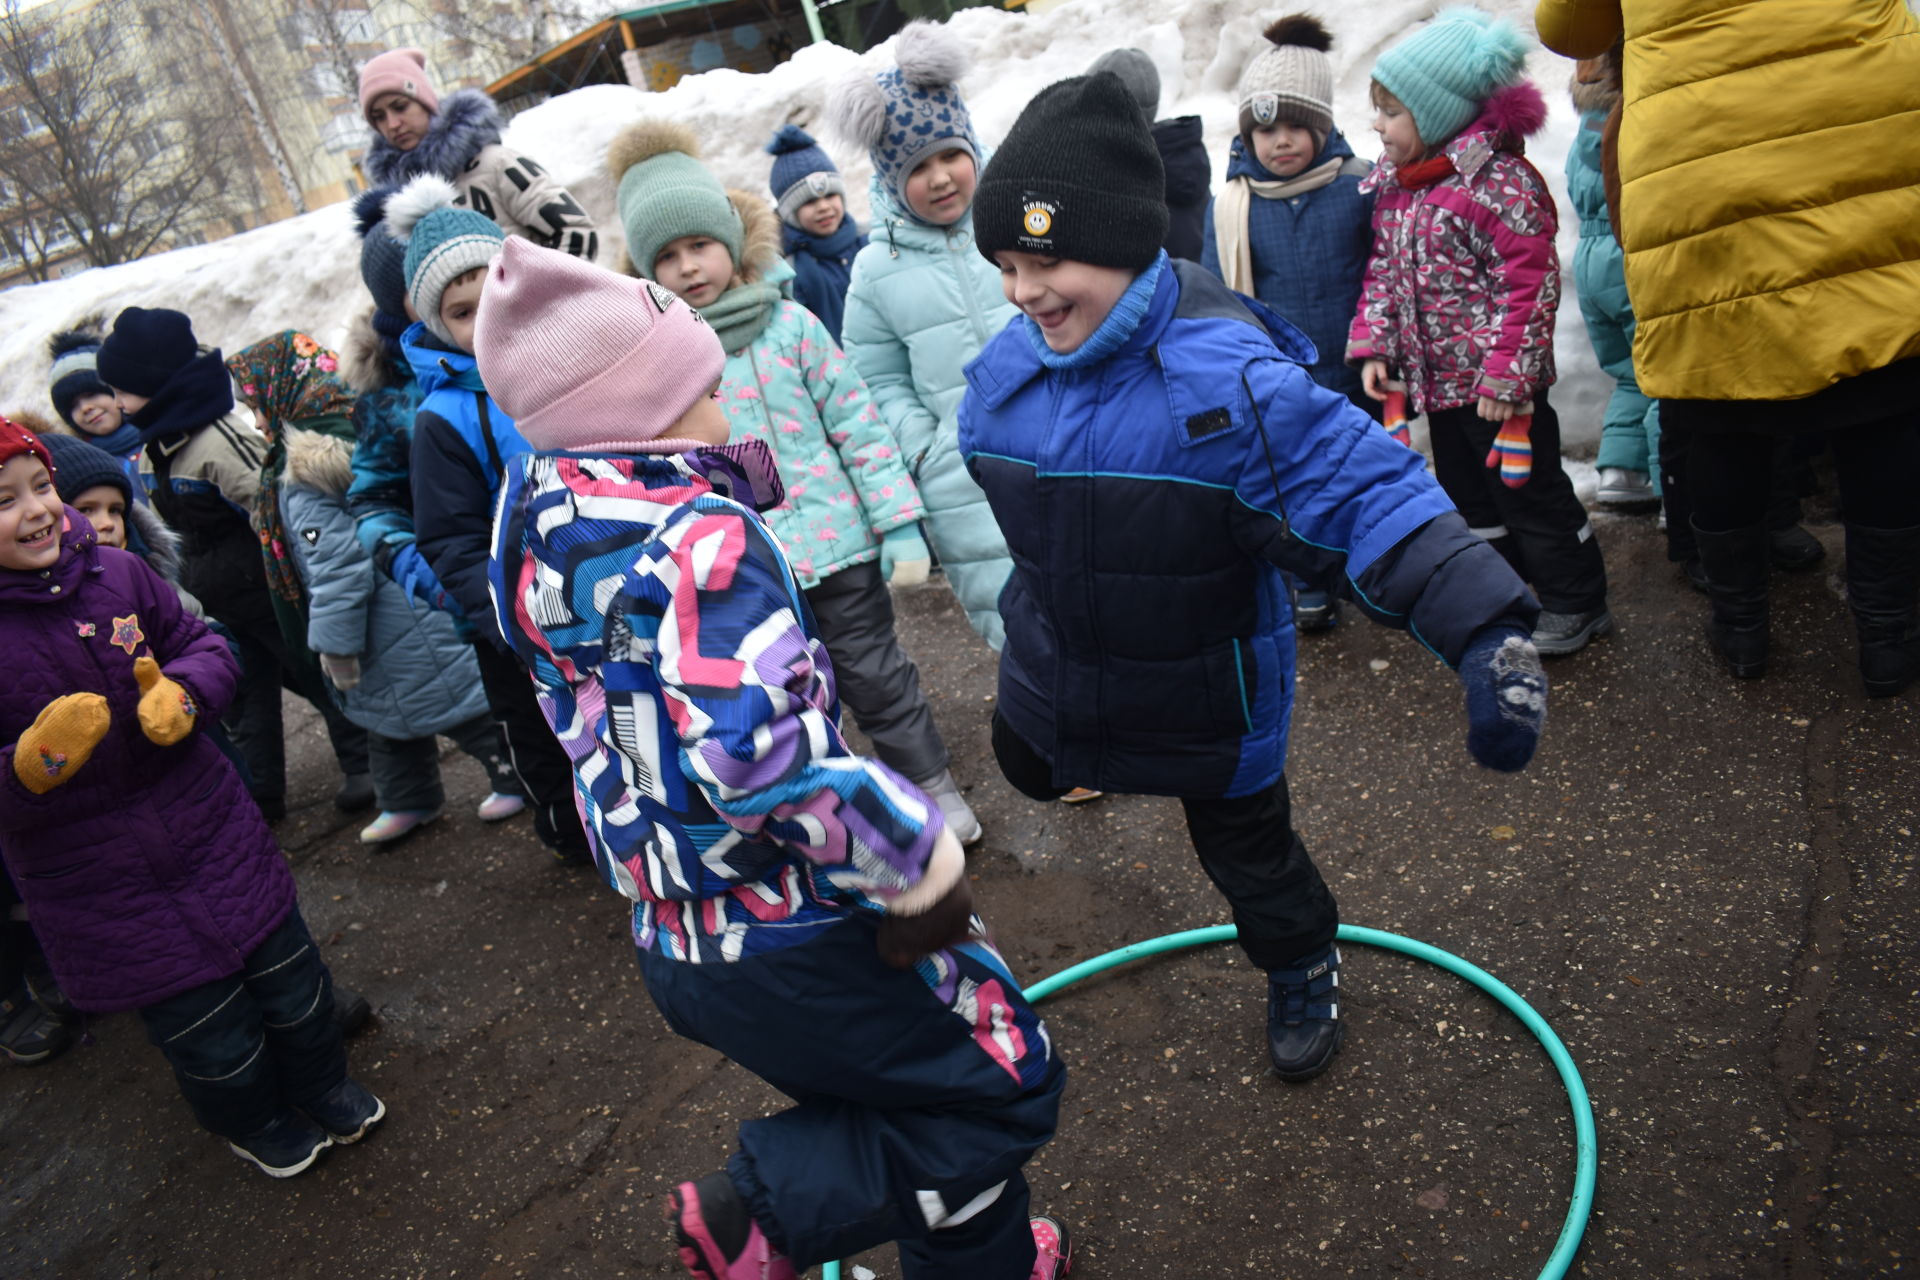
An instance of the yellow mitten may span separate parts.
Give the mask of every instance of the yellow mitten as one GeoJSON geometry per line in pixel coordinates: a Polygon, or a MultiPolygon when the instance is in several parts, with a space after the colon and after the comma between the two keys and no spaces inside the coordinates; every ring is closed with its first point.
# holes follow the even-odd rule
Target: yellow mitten
{"type": "Polygon", "coordinates": [[[193,699],[181,685],[165,676],[156,660],[149,656],[142,656],[134,662],[134,673],[142,693],[138,708],[138,719],[144,734],[155,743],[163,746],[174,745],[193,730],[199,710],[193,699]]]}
{"type": "Polygon", "coordinates": [[[24,788],[37,795],[43,795],[65,782],[84,765],[109,728],[110,714],[106,698],[94,693],[75,693],[50,701],[18,741],[13,762],[14,770],[24,788]]]}

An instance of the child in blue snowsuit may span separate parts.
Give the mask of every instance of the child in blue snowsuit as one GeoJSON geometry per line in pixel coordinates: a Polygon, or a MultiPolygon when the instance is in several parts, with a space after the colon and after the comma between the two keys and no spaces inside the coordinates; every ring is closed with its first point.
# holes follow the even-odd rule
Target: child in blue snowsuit
{"type": "Polygon", "coordinates": [[[1539,605],[1495,550],[1471,532],[1421,462],[1345,398],[1313,383],[1314,346],[1265,306],[1232,293],[1210,274],[1161,252],[1167,216],[1153,141],[1117,77],[1104,73],[1055,83],[1030,102],[980,181],[975,222],[980,252],[996,263],[1017,316],[970,365],[959,427],[960,448],[1004,530],[1016,567],[1001,601],[1007,625],[992,740],[1004,774],[1025,795],[1047,800],[1074,782],[1115,791],[1180,796],[1201,863],[1229,901],[1247,957],[1269,975],[1268,1054],[1282,1079],[1307,1080],[1327,1068],[1339,1045],[1337,905],[1291,825],[1284,765],[1293,686],[1294,632],[1280,570],[1345,576],[1359,605],[1380,621],[1408,629],[1458,671],[1467,693],[1470,753],[1493,769],[1518,770],[1531,758],[1545,714],[1546,683],[1529,636],[1539,605]]]}
{"type": "Polygon", "coordinates": [[[853,260],[869,240],[845,209],[845,182],[832,160],[809,133],[789,123],[778,130],[765,149],[776,157],[770,175],[770,184],[782,230],[782,249],[795,273],[791,289],[792,298],[822,321],[835,343],[839,344],[853,260]]]}
{"type": "Polygon", "coordinates": [[[729,415],[713,397],[727,358],[710,322],[659,283],[626,278],[514,239],[491,268],[475,346],[483,377],[536,452],[515,460],[502,495],[490,578],[498,622],[530,669],[575,772],[577,797],[601,875],[634,904],[632,927],[647,988],[671,1027],[753,1071],[795,1101],[787,1111],[746,1123],[727,1168],[675,1186],[667,1204],[682,1263],[701,1280],[796,1280],[801,1269],[897,1240],[906,1280],[1051,1280],[1067,1270],[1066,1243],[1057,1222],[1028,1218],[1023,1165],[1054,1131],[1065,1068],[997,952],[977,937],[961,846],[932,798],[883,763],[853,755],[839,733],[833,665],[781,543],[756,513],[781,502],[779,474],[764,441],[728,447],[729,415]]]}
{"type": "MultiPolygon", "coordinates": [[[[1268,45],[1244,70],[1239,87],[1239,132],[1230,147],[1226,183],[1208,207],[1201,262],[1237,293],[1254,296],[1306,333],[1320,357],[1306,370],[1316,383],[1343,395],[1378,420],[1381,406],[1364,394],[1357,371],[1344,360],[1344,344],[1357,304],[1372,242],[1373,196],[1358,189],[1371,165],[1357,158],[1332,120],[1331,36],[1315,17],[1291,14],[1265,29],[1268,45]]],[[[1295,624],[1300,631],[1327,630],[1339,620],[1329,583],[1302,582],[1295,600],[1295,624]]]]}

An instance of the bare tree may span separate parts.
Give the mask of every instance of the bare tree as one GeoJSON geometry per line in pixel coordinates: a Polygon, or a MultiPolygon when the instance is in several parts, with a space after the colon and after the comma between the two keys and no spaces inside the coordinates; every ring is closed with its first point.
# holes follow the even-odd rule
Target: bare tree
{"type": "Polygon", "coordinates": [[[470,60],[472,70],[484,70],[491,78],[529,61],[551,45],[594,24],[612,11],[607,4],[584,0],[427,0],[433,26],[442,34],[454,55],[470,60]]]}
{"type": "Polygon", "coordinates": [[[50,247],[76,247],[90,265],[104,266],[131,260],[260,199],[245,161],[249,141],[222,95],[193,91],[218,79],[217,63],[193,26],[177,21],[177,11],[133,0],[107,0],[69,17],[51,5],[24,11],[17,0],[6,0],[0,12],[0,108],[7,120],[0,132],[0,179],[9,197],[0,219],[9,226],[9,248],[38,245],[38,275],[44,279],[50,247]]]}

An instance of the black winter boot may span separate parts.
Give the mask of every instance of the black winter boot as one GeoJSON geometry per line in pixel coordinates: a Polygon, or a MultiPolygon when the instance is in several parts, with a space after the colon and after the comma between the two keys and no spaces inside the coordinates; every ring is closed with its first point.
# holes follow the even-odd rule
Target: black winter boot
{"type": "Polygon", "coordinates": [[[1756,679],[1764,675],[1768,653],[1768,613],[1769,537],[1764,524],[1723,532],[1702,530],[1695,521],[1693,530],[1700,561],[1707,577],[1712,610],[1707,632],[1715,648],[1725,657],[1735,678],[1756,679]]]}
{"type": "Polygon", "coordinates": [[[1920,526],[1897,530],[1879,530],[1846,525],[1848,591],[1859,635],[1859,664],[1865,689],[1869,697],[1896,696],[1920,676],[1920,526]]]}

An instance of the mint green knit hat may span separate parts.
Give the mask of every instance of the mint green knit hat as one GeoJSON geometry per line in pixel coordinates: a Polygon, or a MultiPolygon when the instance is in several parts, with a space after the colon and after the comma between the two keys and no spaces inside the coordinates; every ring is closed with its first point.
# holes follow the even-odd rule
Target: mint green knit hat
{"type": "Polygon", "coordinates": [[[1371,77],[1404,105],[1413,116],[1421,141],[1431,146],[1447,141],[1473,120],[1486,98],[1521,78],[1529,41],[1513,23],[1469,6],[1444,10],[1430,22],[1379,56],[1371,77]]]}
{"type": "Polygon", "coordinates": [[[631,126],[615,137],[609,148],[608,172],[616,185],[616,207],[626,238],[629,257],[636,274],[652,280],[658,252],[675,239],[692,235],[706,236],[727,245],[735,268],[739,268],[745,229],[721,182],[700,162],[693,133],[676,123],[648,120],[631,126]]]}

